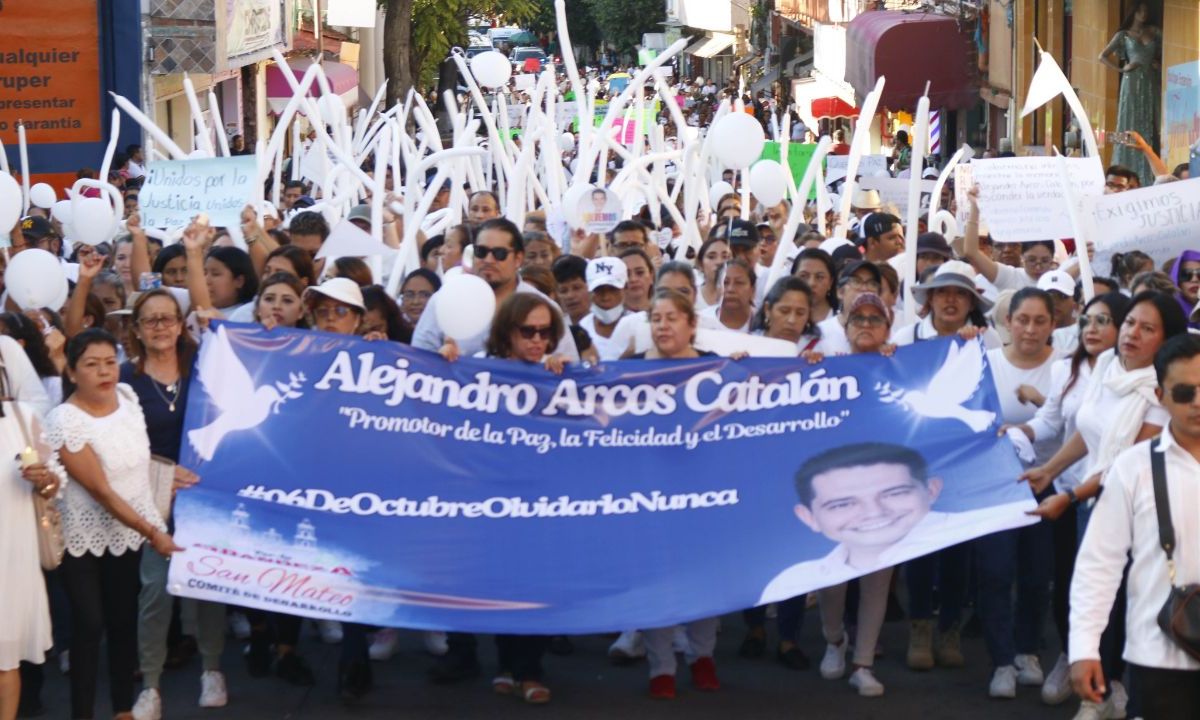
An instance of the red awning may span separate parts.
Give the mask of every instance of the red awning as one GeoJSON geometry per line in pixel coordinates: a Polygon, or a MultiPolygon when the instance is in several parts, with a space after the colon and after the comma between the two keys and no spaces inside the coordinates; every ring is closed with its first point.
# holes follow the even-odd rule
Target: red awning
{"type": "Polygon", "coordinates": [[[973,66],[969,58],[970,36],[959,28],[958,21],[953,17],[924,13],[907,13],[895,11],[872,11],[859,14],[849,25],[847,31],[846,78],[860,97],[865,97],[873,88],[879,75],[887,77],[880,105],[893,109],[914,109],[925,88],[926,81],[930,81],[930,108],[956,110],[974,106],[979,100],[978,88],[974,80],[973,66]]]}
{"type": "Polygon", "coordinates": [[[811,103],[811,112],[814,119],[833,118],[856,118],[859,114],[859,110],[837,97],[814,98],[811,103]]]}

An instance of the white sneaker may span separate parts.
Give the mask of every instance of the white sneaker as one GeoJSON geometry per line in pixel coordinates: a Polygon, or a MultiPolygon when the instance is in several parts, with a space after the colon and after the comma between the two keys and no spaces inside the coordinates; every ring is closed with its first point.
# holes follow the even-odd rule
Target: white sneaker
{"type": "Polygon", "coordinates": [[[440,631],[427,631],[423,634],[424,644],[427,652],[434,656],[441,657],[448,653],[447,633],[440,631]]]}
{"type": "Polygon", "coordinates": [[[234,612],[230,614],[229,624],[231,631],[235,638],[239,640],[246,640],[250,638],[252,630],[250,623],[246,615],[241,612],[234,612]]]}
{"type": "Polygon", "coordinates": [[[1127,716],[1128,694],[1122,683],[1118,681],[1110,681],[1111,691],[1110,695],[1106,702],[1107,707],[1106,720],[1124,720],[1127,716]]]}
{"type": "Polygon", "coordinates": [[[1016,697],[1017,670],[1013,665],[1008,665],[997,668],[994,672],[989,685],[989,696],[993,698],[1002,698],[1007,699],[1016,697]]]}
{"type": "Polygon", "coordinates": [[[1104,720],[1108,717],[1107,713],[1108,703],[1096,703],[1089,701],[1082,701],[1079,709],[1071,720],[1104,720]]]}
{"type": "Polygon", "coordinates": [[[369,648],[369,656],[371,660],[380,661],[385,661],[389,659],[394,655],[399,638],[398,630],[390,628],[384,628],[375,632],[373,640],[369,648]]]}
{"type": "Polygon", "coordinates": [[[228,701],[226,682],[223,673],[216,671],[204,671],[201,677],[201,692],[198,704],[200,708],[217,708],[226,706],[228,701]]]}
{"type": "Polygon", "coordinates": [[[63,650],[58,657],[58,663],[60,672],[65,675],[69,674],[70,670],[70,665],[69,650],[63,650]]]}
{"type": "Polygon", "coordinates": [[[612,659],[621,661],[635,660],[646,656],[646,651],[643,636],[638,630],[623,631],[610,647],[607,654],[612,659]]]}
{"type": "Polygon", "coordinates": [[[849,684],[856,689],[861,697],[878,697],[884,695],[884,687],[875,677],[870,668],[861,667],[855,670],[850,677],[849,684]]]}
{"type": "Polygon", "coordinates": [[[157,689],[147,688],[140,693],[132,710],[132,715],[135,720],[161,720],[162,716],[162,702],[160,693],[157,689]]]}
{"type": "Polygon", "coordinates": [[[1054,705],[1060,704],[1069,698],[1072,693],[1069,662],[1066,654],[1060,654],[1054,666],[1042,685],[1041,694],[1042,701],[1047,704],[1054,705]]]}
{"type": "Polygon", "coordinates": [[[672,648],[674,653],[681,653],[688,656],[690,652],[690,646],[684,626],[680,625],[674,628],[672,642],[672,648]]]}
{"type": "Polygon", "coordinates": [[[1026,686],[1039,686],[1043,684],[1044,680],[1044,674],[1040,664],[1039,658],[1035,655],[1028,654],[1024,655],[1019,655],[1014,656],[1014,665],[1017,670],[1017,681],[1019,685],[1026,686]]]}
{"type": "Polygon", "coordinates": [[[820,674],[825,679],[838,679],[844,676],[846,670],[845,657],[848,643],[845,637],[839,645],[828,644],[820,665],[820,674]]]}
{"type": "Polygon", "coordinates": [[[316,623],[319,635],[323,642],[327,644],[335,644],[341,642],[343,637],[342,628],[340,623],[336,621],[324,620],[317,620],[316,623]]]}

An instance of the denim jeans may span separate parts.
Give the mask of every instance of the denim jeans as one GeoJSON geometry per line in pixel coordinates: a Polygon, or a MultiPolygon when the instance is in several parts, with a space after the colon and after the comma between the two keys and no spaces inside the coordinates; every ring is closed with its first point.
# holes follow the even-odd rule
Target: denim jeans
{"type": "Polygon", "coordinates": [[[992,534],[973,541],[977,556],[978,588],[979,595],[977,607],[993,668],[1012,665],[1016,654],[1036,654],[1040,647],[1045,619],[1050,606],[1050,587],[1053,570],[1053,532],[1050,522],[1041,521],[1033,525],[992,534]],[[1015,584],[1016,590],[1015,603],[1013,592],[1015,584]]]}
{"type": "Polygon", "coordinates": [[[970,545],[963,543],[907,562],[904,566],[909,600],[909,615],[911,620],[930,620],[934,617],[936,587],[936,606],[938,610],[938,630],[945,632],[959,622],[966,599],[970,553],[970,545]]]}

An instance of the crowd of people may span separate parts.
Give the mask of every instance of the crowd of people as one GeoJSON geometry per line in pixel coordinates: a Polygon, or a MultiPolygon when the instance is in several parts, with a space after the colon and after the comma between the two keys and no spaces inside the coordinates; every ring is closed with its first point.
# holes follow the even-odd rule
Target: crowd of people
{"type": "MultiPolygon", "coordinates": [[[[539,365],[556,374],[576,363],[663,361],[714,355],[713,337],[760,336],[793,346],[796,363],[815,364],[834,354],[877,354],[904,362],[896,348],[944,336],[984,343],[1007,434],[1019,455],[1039,523],[988,536],[775,605],[777,662],[793,671],[808,672],[812,650],[821,678],[846,681],[863,698],[884,695],[884,681],[873,668],[881,628],[890,611],[905,613],[911,623],[905,663],[917,672],[965,665],[960,638],[969,620],[982,631],[990,661],[983,695],[1013,699],[1019,686],[1038,686],[1045,703],[1062,704],[1078,693],[1079,718],[1185,718],[1200,714],[1200,662],[1163,633],[1154,619],[1171,586],[1200,581],[1200,533],[1193,510],[1200,505],[1200,337],[1200,247],[1159,266],[1142,252],[1119,255],[1085,293],[1074,248],[1055,239],[1021,244],[992,241],[971,191],[962,238],[946,238],[921,226],[916,249],[915,322],[903,322],[904,224],[872,191],[855,193],[852,218],[827,217],[827,227],[848,223],[852,240],[832,240],[808,224],[785,238],[789,201],[768,207],[736,191],[743,179],[730,171],[731,191],[697,220],[704,243],[692,249],[668,213],[643,208],[601,235],[577,227],[556,235],[544,209],[505,219],[496,192],[470,193],[463,222],[429,238],[419,233],[421,267],[407,273],[393,298],[361,257],[318,258],[332,230],[303,181],[286,183],[279,207],[245,208],[240,229],[245,246],[198,217],[176,241],[141,225],[136,191],[146,172],[140,147],[133,146],[113,165],[126,202],[122,234],[98,247],[69,242],[59,218],[38,209],[13,227],[5,262],[26,249],[46,250],[70,268],[71,292],[62,307],[6,308],[0,319],[3,395],[0,431],[9,460],[2,492],[0,566],[9,585],[27,590],[0,595],[0,720],[39,712],[42,666],[50,656],[69,674],[71,718],[95,717],[103,646],[111,711],[116,717],[155,720],[163,715],[162,672],[201,655],[200,707],[223,707],[229,701],[222,661],[228,626],[244,649],[248,673],[306,687],[319,681],[305,657],[299,616],[172,598],[166,587],[167,560],[180,549],[172,539],[171,498],[200,480],[179,462],[194,359],[215,319],[409,344],[453,360],[474,356],[539,365]],[[472,338],[446,336],[435,313],[444,277],[471,272],[493,288],[497,308],[488,329],[472,338]],[[1158,542],[1148,440],[1166,457],[1178,550],[1170,566],[1158,542]],[[38,564],[34,496],[57,503],[67,546],[60,566],[46,573],[38,564]],[[810,600],[818,606],[824,648],[804,648],[799,632],[810,600]],[[1058,653],[1043,669],[1046,616],[1053,618],[1058,653]],[[769,283],[778,252],[786,271],[769,283]]],[[[714,653],[718,619],[709,617],[677,627],[624,629],[611,645],[614,662],[648,659],[650,696],[665,700],[676,696],[677,652],[683,652],[696,690],[720,689],[714,653]]],[[[569,637],[500,635],[492,690],[538,705],[551,700],[543,655],[573,652],[569,637]]],[[[336,691],[351,703],[372,690],[372,666],[394,653],[399,630],[321,621],[321,639],[341,644],[336,691]]],[[[470,634],[428,632],[435,682],[459,682],[481,674],[477,638],[470,634]]],[[[746,609],[742,658],[768,654],[767,607],[746,609]]],[[[693,87],[684,107],[700,126],[717,90],[711,81],[693,87]]],[[[385,208],[381,236],[398,249],[405,218],[385,208]]],[[[1125,190],[1138,176],[1116,166],[1108,170],[1109,191],[1125,190]]],[[[370,206],[359,205],[347,220],[370,232],[370,206]]],[[[900,173],[911,159],[900,152],[892,169],[900,173]]],[[[446,187],[432,209],[450,201],[446,187]]]]}

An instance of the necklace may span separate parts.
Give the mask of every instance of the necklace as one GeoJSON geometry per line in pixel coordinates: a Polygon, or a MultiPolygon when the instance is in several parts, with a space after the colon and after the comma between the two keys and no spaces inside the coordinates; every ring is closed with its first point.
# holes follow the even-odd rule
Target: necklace
{"type": "Polygon", "coordinates": [[[163,385],[167,394],[165,394],[159,387],[160,383],[151,376],[152,385],[159,396],[168,407],[169,412],[174,413],[176,409],[176,403],[179,397],[180,389],[178,382],[163,385]],[[170,398],[166,395],[171,394],[170,398]]]}

